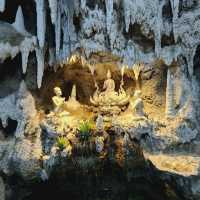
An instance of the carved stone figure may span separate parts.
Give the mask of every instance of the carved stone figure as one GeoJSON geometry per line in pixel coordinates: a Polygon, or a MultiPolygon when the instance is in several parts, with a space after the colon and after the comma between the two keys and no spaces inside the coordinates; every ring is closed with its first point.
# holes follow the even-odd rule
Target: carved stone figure
{"type": "Polygon", "coordinates": [[[52,99],[54,106],[54,112],[55,112],[57,113],[62,111],[63,105],[65,101],[65,98],[62,97],[62,92],[60,88],[59,87],[55,87],[54,90],[56,97],[55,95],[52,99]]]}
{"type": "Polygon", "coordinates": [[[104,127],[103,120],[104,122],[103,116],[99,114],[96,121],[96,125],[97,131],[102,132],[104,131],[104,127]]]}
{"type": "MultiPolygon", "coordinates": [[[[127,95],[122,86],[118,92],[115,91],[115,82],[111,77],[111,73],[109,69],[107,73],[107,78],[104,83],[103,88],[104,91],[102,92],[99,91],[99,88],[97,84],[96,86],[97,89],[94,94],[92,98],[91,96],[90,99],[91,103],[97,107],[98,107],[100,114],[105,115],[107,115],[107,117],[111,117],[114,115],[118,115],[121,111],[129,102],[129,95],[127,95]]],[[[104,120],[107,121],[105,117],[104,116],[104,120]]]]}
{"type": "Polygon", "coordinates": [[[132,104],[132,108],[134,111],[134,115],[136,115],[136,117],[144,117],[145,115],[144,110],[144,106],[143,101],[141,97],[141,92],[140,90],[136,90],[134,95],[135,99],[135,100],[132,104]]]}
{"type": "Polygon", "coordinates": [[[104,91],[105,89],[104,94],[115,93],[115,83],[113,79],[111,78],[111,74],[110,70],[108,70],[107,75],[107,79],[104,83],[103,87],[104,91]]]}
{"type": "Polygon", "coordinates": [[[101,153],[103,151],[104,145],[104,137],[100,136],[97,136],[95,140],[96,147],[96,151],[99,153],[101,153]]]}

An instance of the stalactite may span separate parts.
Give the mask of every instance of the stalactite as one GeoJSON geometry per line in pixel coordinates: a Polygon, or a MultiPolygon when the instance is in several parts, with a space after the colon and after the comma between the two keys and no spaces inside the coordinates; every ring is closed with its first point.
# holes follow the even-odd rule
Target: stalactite
{"type": "Polygon", "coordinates": [[[29,53],[34,50],[36,44],[36,40],[35,37],[32,37],[32,39],[28,38],[24,38],[26,39],[21,43],[20,48],[21,53],[22,57],[22,69],[24,74],[26,73],[28,60],[29,53]]]}
{"type": "Polygon", "coordinates": [[[51,19],[53,24],[55,25],[56,24],[57,16],[57,8],[58,6],[57,1],[59,0],[47,0],[49,1],[49,5],[51,12],[51,19]]]}
{"type": "Polygon", "coordinates": [[[49,48],[49,57],[48,62],[49,66],[52,66],[56,64],[55,51],[55,49],[53,48],[49,48]]]}
{"type": "Polygon", "coordinates": [[[61,39],[61,15],[60,6],[58,6],[57,17],[57,19],[55,27],[55,34],[56,40],[55,38],[56,42],[56,59],[59,60],[60,47],[61,39]]]}
{"type": "Polygon", "coordinates": [[[16,14],[15,22],[12,24],[15,29],[20,33],[24,35],[28,35],[30,34],[26,31],[24,23],[24,18],[21,6],[19,6],[16,14]]]}
{"type": "Polygon", "coordinates": [[[45,41],[46,25],[46,15],[45,0],[35,0],[36,2],[37,19],[37,36],[39,41],[39,45],[42,49],[44,47],[45,41]]]}
{"type": "Polygon", "coordinates": [[[44,67],[45,63],[44,56],[44,49],[40,49],[38,48],[36,49],[37,65],[37,82],[38,88],[41,88],[43,75],[44,73],[44,67]]]}
{"type": "Polygon", "coordinates": [[[173,18],[173,27],[174,37],[175,41],[177,41],[178,35],[176,32],[176,30],[175,25],[178,18],[179,10],[179,5],[180,1],[179,3],[180,0],[170,0],[172,8],[173,18]]]}
{"type": "Polygon", "coordinates": [[[128,32],[130,23],[131,23],[131,11],[129,7],[129,0],[124,0],[123,3],[124,12],[125,16],[125,24],[126,32],[128,32]]]}
{"type": "Polygon", "coordinates": [[[69,57],[71,52],[70,47],[70,37],[68,24],[66,24],[63,28],[63,34],[64,32],[63,39],[64,43],[63,41],[63,47],[62,51],[63,55],[62,54],[63,59],[67,58],[69,57]]]}
{"type": "Polygon", "coordinates": [[[113,0],[107,0],[105,1],[106,3],[106,18],[107,32],[109,35],[111,32],[112,22],[113,8],[113,0]]]}
{"type": "Polygon", "coordinates": [[[81,0],[81,9],[84,10],[85,10],[86,6],[86,0],[81,0]]]}
{"type": "Polygon", "coordinates": [[[167,81],[166,96],[166,117],[173,117],[175,113],[174,112],[174,100],[173,81],[171,71],[172,70],[168,68],[167,75],[167,81]]]}
{"type": "Polygon", "coordinates": [[[6,0],[0,0],[0,12],[4,12],[6,3],[6,0]]]}

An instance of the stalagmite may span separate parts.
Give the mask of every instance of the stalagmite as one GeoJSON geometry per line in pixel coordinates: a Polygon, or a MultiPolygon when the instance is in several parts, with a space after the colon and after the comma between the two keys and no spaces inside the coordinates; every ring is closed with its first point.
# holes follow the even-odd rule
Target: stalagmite
{"type": "Polygon", "coordinates": [[[55,55],[55,49],[53,48],[49,48],[49,57],[48,62],[49,66],[53,66],[52,67],[54,66],[56,62],[55,55]]]}
{"type": "Polygon", "coordinates": [[[44,63],[45,65],[44,56],[44,50],[42,49],[36,49],[37,65],[37,82],[38,88],[41,88],[43,75],[44,73],[44,63]]]}
{"type": "Polygon", "coordinates": [[[57,5],[57,0],[49,0],[49,6],[51,10],[51,19],[53,24],[55,25],[56,24],[57,16],[57,9],[58,3],[57,5]]]}
{"type": "Polygon", "coordinates": [[[24,35],[28,35],[30,34],[26,31],[24,23],[24,18],[21,6],[19,6],[16,14],[15,22],[12,24],[15,29],[20,33],[24,35]]]}
{"type": "Polygon", "coordinates": [[[45,41],[46,25],[46,15],[45,4],[45,0],[35,0],[36,2],[37,19],[37,36],[39,41],[39,45],[42,49],[44,47],[45,41]]]}
{"type": "Polygon", "coordinates": [[[0,12],[4,12],[5,8],[6,0],[0,0],[0,12]]]}
{"type": "Polygon", "coordinates": [[[173,117],[175,113],[174,112],[174,96],[173,85],[173,81],[171,71],[168,67],[167,76],[167,81],[166,96],[166,115],[167,119],[169,117],[173,117]]]}

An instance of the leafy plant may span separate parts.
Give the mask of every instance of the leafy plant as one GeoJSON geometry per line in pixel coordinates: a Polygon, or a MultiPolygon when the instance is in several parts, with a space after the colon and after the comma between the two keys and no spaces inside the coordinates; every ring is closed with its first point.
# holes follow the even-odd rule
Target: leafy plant
{"type": "Polygon", "coordinates": [[[78,136],[80,140],[80,141],[85,142],[83,141],[88,141],[91,135],[92,126],[90,122],[87,120],[88,121],[84,121],[80,123],[78,131],[78,136]]]}
{"type": "Polygon", "coordinates": [[[61,151],[62,150],[63,150],[68,147],[69,143],[68,139],[64,137],[58,137],[57,140],[57,145],[61,151]]]}

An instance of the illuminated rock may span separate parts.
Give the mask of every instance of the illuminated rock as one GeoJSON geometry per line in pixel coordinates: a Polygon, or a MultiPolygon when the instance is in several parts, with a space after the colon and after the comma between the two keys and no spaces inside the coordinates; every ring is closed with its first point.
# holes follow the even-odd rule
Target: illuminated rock
{"type": "Polygon", "coordinates": [[[174,106],[174,91],[173,76],[170,69],[168,69],[167,76],[167,81],[166,96],[166,115],[167,119],[169,117],[173,117],[175,113],[174,106]]]}
{"type": "Polygon", "coordinates": [[[141,97],[141,92],[140,90],[136,90],[134,95],[135,99],[133,103],[131,104],[133,111],[133,115],[137,117],[145,117],[144,109],[144,105],[143,101],[141,97]]]}
{"type": "Polygon", "coordinates": [[[65,103],[65,108],[70,111],[73,112],[77,111],[81,106],[81,104],[77,101],[76,92],[76,85],[73,85],[70,97],[69,98],[65,103]]]}

